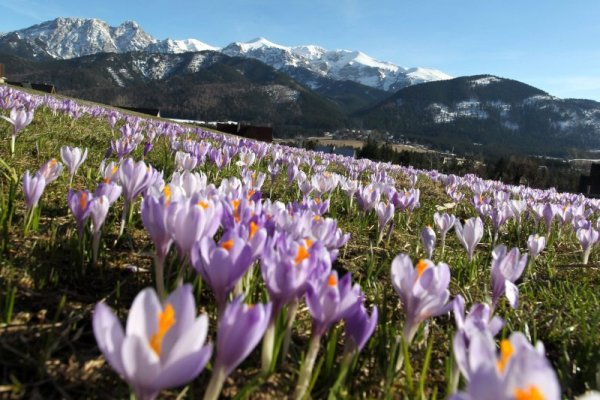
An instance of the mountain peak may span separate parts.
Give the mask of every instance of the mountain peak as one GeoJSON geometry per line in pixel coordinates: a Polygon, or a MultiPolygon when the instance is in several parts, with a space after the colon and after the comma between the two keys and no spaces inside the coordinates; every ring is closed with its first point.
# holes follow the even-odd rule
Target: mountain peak
{"type": "Polygon", "coordinates": [[[25,29],[13,32],[12,35],[0,36],[0,47],[21,49],[20,55],[25,54],[34,59],[67,59],[100,53],[144,52],[177,54],[186,52],[219,51],[228,56],[253,58],[296,77],[305,77],[299,80],[312,88],[318,86],[315,79],[328,78],[337,81],[351,81],[382,90],[393,91],[417,83],[452,78],[448,75],[438,70],[422,68],[406,69],[389,62],[380,61],[360,51],[344,50],[327,50],[317,45],[307,45],[288,47],[273,42],[263,37],[258,37],[246,42],[234,42],[222,49],[207,44],[195,39],[175,40],[170,39],[158,40],[145,32],[137,22],[128,20],[115,27],[110,26],[103,20],[72,17],[61,17],[25,29]]]}

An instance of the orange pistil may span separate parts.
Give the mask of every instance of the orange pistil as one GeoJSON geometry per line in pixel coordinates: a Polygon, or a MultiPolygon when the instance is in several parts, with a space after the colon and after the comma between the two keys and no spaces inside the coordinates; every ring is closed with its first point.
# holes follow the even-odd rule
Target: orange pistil
{"type": "Polygon", "coordinates": [[[225,249],[225,250],[230,251],[234,244],[234,243],[233,239],[230,239],[230,240],[223,242],[220,246],[225,249]]]}
{"type": "Polygon", "coordinates": [[[295,260],[295,265],[298,265],[303,261],[308,258],[309,258],[310,255],[306,247],[302,246],[299,246],[295,260]]]}
{"type": "Polygon", "coordinates": [[[335,287],[337,284],[338,283],[336,275],[332,273],[332,274],[329,275],[328,280],[328,286],[331,287],[335,287]]]}
{"type": "Polygon", "coordinates": [[[497,366],[498,370],[502,373],[506,367],[514,351],[513,347],[509,340],[503,339],[500,344],[500,358],[497,362],[497,366]]]}
{"type": "Polygon", "coordinates": [[[528,387],[530,388],[524,389],[516,388],[514,391],[515,400],[544,400],[543,393],[539,390],[537,386],[532,385],[528,387]]]}
{"type": "Polygon", "coordinates": [[[256,192],[255,190],[251,189],[250,191],[249,189],[247,196],[247,197],[249,201],[256,192]]]}
{"type": "Polygon", "coordinates": [[[175,312],[171,304],[167,304],[164,309],[164,311],[158,313],[157,317],[158,321],[158,328],[157,332],[152,335],[150,339],[150,346],[157,356],[161,356],[160,355],[161,348],[164,337],[167,333],[173,326],[176,322],[175,316],[175,312]]]}
{"type": "Polygon", "coordinates": [[[87,193],[85,192],[84,191],[81,195],[79,200],[80,204],[80,207],[83,211],[87,206],[87,193]]]}
{"type": "Polygon", "coordinates": [[[250,223],[250,231],[249,238],[253,238],[253,237],[256,233],[259,228],[257,224],[253,221],[251,222],[250,223]]]}
{"type": "Polygon", "coordinates": [[[201,200],[199,201],[198,201],[197,205],[198,205],[204,209],[207,209],[209,206],[210,205],[206,202],[201,200]]]}
{"type": "Polygon", "coordinates": [[[304,240],[307,248],[313,247],[312,246],[313,243],[312,240],[307,238],[305,239],[304,240]]]}
{"type": "Polygon", "coordinates": [[[428,263],[426,262],[422,259],[420,259],[417,264],[416,266],[417,274],[417,279],[420,278],[425,271],[428,267],[428,263]]]}
{"type": "Polygon", "coordinates": [[[166,203],[169,203],[170,201],[171,195],[171,191],[169,187],[170,186],[165,186],[163,190],[163,192],[165,196],[166,203]]]}

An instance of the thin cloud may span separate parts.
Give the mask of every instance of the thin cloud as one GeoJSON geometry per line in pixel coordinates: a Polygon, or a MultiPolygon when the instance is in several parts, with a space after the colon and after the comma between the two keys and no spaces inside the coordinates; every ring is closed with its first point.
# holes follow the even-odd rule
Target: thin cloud
{"type": "Polygon", "coordinates": [[[3,8],[12,12],[32,19],[39,22],[45,21],[49,19],[54,18],[59,15],[61,11],[51,6],[45,2],[41,2],[26,0],[15,0],[0,4],[0,8],[3,8]]]}

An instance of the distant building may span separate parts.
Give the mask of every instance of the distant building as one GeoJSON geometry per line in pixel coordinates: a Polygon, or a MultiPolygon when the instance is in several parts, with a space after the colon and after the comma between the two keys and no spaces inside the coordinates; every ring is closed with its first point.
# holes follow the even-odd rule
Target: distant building
{"type": "Polygon", "coordinates": [[[113,106],[115,107],[135,112],[156,117],[161,117],[160,113],[160,109],[150,108],[139,107],[123,106],[113,106]]]}
{"type": "Polygon", "coordinates": [[[579,192],[592,197],[600,197],[600,164],[596,163],[591,164],[590,175],[582,175],[580,178],[579,188],[579,192]]]}
{"type": "Polygon", "coordinates": [[[320,152],[340,155],[350,157],[355,157],[356,155],[356,149],[351,147],[342,147],[322,145],[317,145],[314,150],[320,152]]]}
{"type": "Polygon", "coordinates": [[[273,130],[271,127],[263,126],[258,126],[242,124],[222,123],[217,123],[216,129],[221,132],[222,132],[247,138],[271,143],[273,140],[273,130]]]}
{"type": "Polygon", "coordinates": [[[51,94],[56,94],[56,89],[54,85],[45,83],[34,83],[26,81],[23,82],[11,81],[6,80],[5,83],[14,86],[32,89],[35,90],[51,94]]]}

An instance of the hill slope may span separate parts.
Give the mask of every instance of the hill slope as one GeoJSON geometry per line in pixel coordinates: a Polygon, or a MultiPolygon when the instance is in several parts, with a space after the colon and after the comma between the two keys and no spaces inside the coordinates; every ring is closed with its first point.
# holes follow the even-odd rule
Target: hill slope
{"type": "Polygon", "coordinates": [[[355,113],[355,117],[367,126],[387,130],[398,136],[403,136],[448,149],[479,151],[494,155],[507,152],[514,153],[565,155],[569,148],[600,148],[600,103],[588,100],[558,99],[541,90],[517,81],[489,75],[479,75],[421,84],[403,89],[371,108],[355,113]]]}

